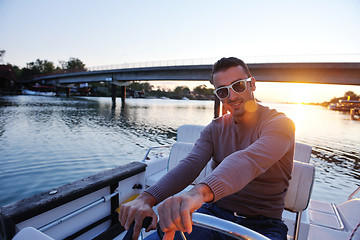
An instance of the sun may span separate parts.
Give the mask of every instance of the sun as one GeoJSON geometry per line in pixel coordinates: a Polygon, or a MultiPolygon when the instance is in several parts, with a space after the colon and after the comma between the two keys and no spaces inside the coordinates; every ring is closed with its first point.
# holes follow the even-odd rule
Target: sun
{"type": "Polygon", "coordinates": [[[312,84],[296,83],[287,83],[288,86],[286,87],[287,91],[286,96],[287,102],[300,104],[303,103],[309,103],[313,101],[315,96],[313,95],[315,94],[312,88],[312,84]]]}

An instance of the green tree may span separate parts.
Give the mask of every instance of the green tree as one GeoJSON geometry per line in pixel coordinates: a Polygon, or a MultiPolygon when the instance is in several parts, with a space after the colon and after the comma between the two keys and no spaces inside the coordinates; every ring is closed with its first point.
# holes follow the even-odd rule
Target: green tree
{"type": "Polygon", "coordinates": [[[345,99],[349,99],[347,98],[354,100],[358,98],[360,96],[358,96],[352,91],[347,91],[346,93],[345,91],[344,97],[345,99]]]}
{"type": "Polygon", "coordinates": [[[44,74],[52,72],[55,70],[55,66],[54,66],[53,62],[46,60],[42,60],[38,59],[34,62],[27,63],[27,68],[29,69],[36,74],[44,74]]]}
{"type": "Polygon", "coordinates": [[[135,89],[133,90],[148,92],[152,91],[152,89],[154,86],[149,84],[148,82],[139,82],[135,81],[133,82],[129,85],[130,90],[131,89],[135,89]]]}
{"type": "Polygon", "coordinates": [[[10,68],[11,67],[17,79],[20,79],[21,77],[22,72],[20,68],[19,67],[15,65],[7,64],[10,68]]]}
{"type": "Polygon", "coordinates": [[[177,94],[188,94],[190,93],[190,89],[186,86],[178,86],[174,89],[174,93],[177,94]]]}
{"type": "Polygon", "coordinates": [[[35,62],[31,62],[26,64],[26,67],[22,68],[21,71],[21,75],[20,79],[26,79],[31,78],[37,75],[46,74],[53,72],[55,69],[53,62],[46,60],[37,59],[35,62]]]}
{"type": "Polygon", "coordinates": [[[212,88],[207,88],[205,84],[201,85],[200,85],[194,88],[193,91],[198,94],[207,95],[213,95],[213,93],[214,89],[212,88]]]}
{"type": "Polygon", "coordinates": [[[86,71],[85,65],[80,59],[76,58],[70,58],[67,62],[63,61],[59,61],[60,64],[62,69],[65,70],[73,70],[82,71],[86,71]]]}
{"type": "Polygon", "coordinates": [[[143,87],[145,92],[151,92],[153,87],[154,87],[154,86],[147,82],[145,82],[144,84],[143,82],[143,87]]]}

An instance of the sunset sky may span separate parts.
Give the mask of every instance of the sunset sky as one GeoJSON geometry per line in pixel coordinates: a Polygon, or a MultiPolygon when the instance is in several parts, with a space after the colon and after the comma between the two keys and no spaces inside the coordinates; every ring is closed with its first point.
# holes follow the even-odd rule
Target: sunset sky
{"type": "MultiPolygon", "coordinates": [[[[185,1],[116,1],[66,0],[58,1],[36,0],[29,1],[21,0],[0,0],[0,49],[6,50],[4,62],[23,67],[39,58],[51,61],[58,65],[60,60],[68,60],[71,56],[81,59],[87,67],[137,62],[150,62],[164,60],[195,59],[215,59],[225,56],[235,56],[250,62],[360,62],[360,1],[354,0],[272,0],[217,1],[211,0],[185,1]]],[[[256,95],[260,98],[272,101],[299,102],[320,102],[329,100],[334,97],[342,96],[349,89],[360,95],[360,86],[341,86],[312,84],[298,85],[290,84],[258,83],[256,95]]],[[[171,83],[163,87],[174,88],[171,83]]]]}

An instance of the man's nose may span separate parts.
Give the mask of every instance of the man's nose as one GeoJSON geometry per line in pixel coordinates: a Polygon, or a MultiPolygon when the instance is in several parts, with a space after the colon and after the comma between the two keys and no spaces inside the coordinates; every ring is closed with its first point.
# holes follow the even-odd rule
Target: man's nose
{"type": "Polygon", "coordinates": [[[237,93],[231,88],[229,90],[229,95],[228,99],[231,100],[235,99],[237,97],[237,93]]]}

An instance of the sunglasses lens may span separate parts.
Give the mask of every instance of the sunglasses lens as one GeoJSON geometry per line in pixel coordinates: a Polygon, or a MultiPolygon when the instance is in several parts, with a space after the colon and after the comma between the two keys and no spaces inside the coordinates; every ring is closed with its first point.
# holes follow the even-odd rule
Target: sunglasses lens
{"type": "Polygon", "coordinates": [[[217,96],[221,99],[223,99],[227,97],[228,95],[228,91],[230,91],[226,88],[220,88],[222,89],[217,89],[216,92],[217,96]]]}
{"type": "Polygon", "coordinates": [[[233,90],[237,92],[237,93],[241,93],[245,91],[246,89],[246,82],[242,81],[240,81],[238,82],[233,84],[232,86],[233,90]]]}

